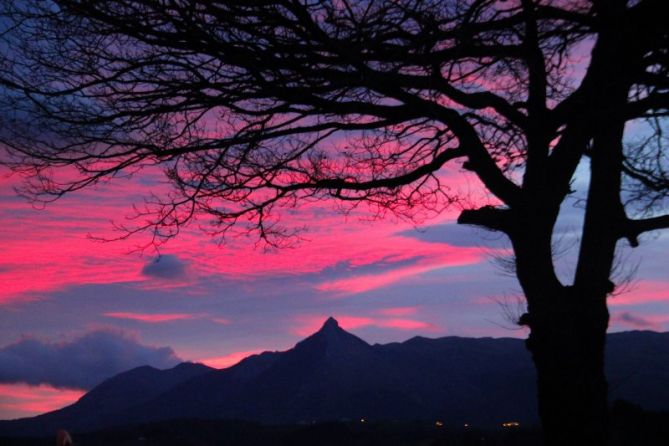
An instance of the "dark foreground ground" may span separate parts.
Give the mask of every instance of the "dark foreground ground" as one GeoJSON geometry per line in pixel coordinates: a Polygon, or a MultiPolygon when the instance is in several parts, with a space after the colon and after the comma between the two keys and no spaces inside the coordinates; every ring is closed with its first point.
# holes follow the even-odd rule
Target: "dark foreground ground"
{"type": "MultiPolygon", "coordinates": [[[[178,420],[169,422],[154,423],[91,433],[73,433],[74,446],[281,446],[369,446],[373,445],[394,446],[538,446],[542,444],[540,431],[536,428],[516,427],[504,427],[481,429],[471,426],[439,426],[431,423],[381,422],[361,421],[322,423],[287,426],[270,426],[245,422],[202,420],[178,420]]],[[[646,412],[635,406],[620,403],[613,407],[611,415],[611,446],[666,446],[669,442],[669,413],[658,413],[646,412]]],[[[55,436],[46,438],[0,438],[0,446],[54,446],[55,436]]]]}
{"type": "MultiPolygon", "coordinates": [[[[75,446],[214,446],[327,446],[355,446],[372,445],[399,446],[504,445],[533,446],[539,444],[537,432],[513,428],[490,431],[462,427],[457,429],[420,423],[397,423],[351,422],[321,423],[305,426],[266,426],[250,423],[195,420],[181,420],[173,422],[152,424],[97,433],[72,435],[75,446]]],[[[54,446],[55,436],[50,438],[0,439],[2,446],[54,446]]]]}

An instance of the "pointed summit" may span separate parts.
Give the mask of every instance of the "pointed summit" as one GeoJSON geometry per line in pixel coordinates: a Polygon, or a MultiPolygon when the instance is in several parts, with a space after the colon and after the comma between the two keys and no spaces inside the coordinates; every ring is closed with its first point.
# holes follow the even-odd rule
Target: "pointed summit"
{"type": "Polygon", "coordinates": [[[338,321],[333,317],[329,317],[318,331],[300,342],[296,346],[297,350],[312,349],[323,352],[350,352],[351,349],[364,348],[370,348],[370,346],[363,340],[341,328],[338,321]]]}
{"type": "Polygon", "coordinates": [[[324,323],[320,330],[318,331],[323,331],[336,329],[340,329],[339,323],[338,322],[334,317],[330,316],[324,323]]]}

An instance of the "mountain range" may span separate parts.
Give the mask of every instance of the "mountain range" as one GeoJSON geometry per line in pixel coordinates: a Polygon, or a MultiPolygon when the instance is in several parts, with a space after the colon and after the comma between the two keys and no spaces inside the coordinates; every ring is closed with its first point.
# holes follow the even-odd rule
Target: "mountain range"
{"type": "MultiPolygon", "coordinates": [[[[0,436],[50,435],[61,427],[77,433],[135,424],[184,418],[246,420],[267,423],[296,423],[331,420],[360,420],[441,421],[448,425],[470,424],[489,427],[509,420],[531,425],[537,422],[534,367],[522,340],[513,338],[474,338],[446,337],[435,339],[415,337],[401,343],[371,345],[341,328],[335,319],[329,318],[319,331],[284,352],[268,352],[248,357],[232,367],[218,370],[200,364],[184,363],[166,371],[144,366],[116,375],[97,386],[72,405],[40,416],[16,420],[0,421],[0,436]]],[[[653,410],[669,410],[669,333],[636,331],[607,335],[607,368],[612,400],[623,399],[653,410]]]]}

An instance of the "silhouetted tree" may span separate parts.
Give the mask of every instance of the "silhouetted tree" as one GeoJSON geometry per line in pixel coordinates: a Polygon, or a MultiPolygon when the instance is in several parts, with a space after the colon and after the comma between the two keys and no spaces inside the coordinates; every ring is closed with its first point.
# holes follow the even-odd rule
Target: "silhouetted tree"
{"type": "Polygon", "coordinates": [[[607,391],[603,368],[605,335],[609,319],[606,300],[616,285],[610,280],[616,245],[623,238],[636,247],[639,234],[669,226],[669,215],[661,214],[669,188],[665,123],[669,102],[669,37],[663,0],[260,0],[204,1],[189,0],[3,1],[1,73],[2,95],[2,139],[6,149],[5,164],[32,177],[25,191],[35,199],[47,201],[106,179],[154,165],[162,166],[174,187],[170,196],[149,200],[131,231],[149,230],[155,244],[171,238],[197,215],[211,215],[217,235],[235,227],[257,232],[271,244],[292,233],[278,224],[278,209],[307,200],[333,197],[353,205],[364,200],[380,212],[390,211],[410,216],[462,201],[452,190],[442,170],[450,164],[473,173],[492,200],[487,206],[465,208],[458,221],[505,233],[512,243],[518,280],[527,300],[527,312],[518,321],[531,329],[527,343],[538,372],[539,410],[549,445],[605,444],[607,391]],[[563,283],[554,272],[552,241],[554,226],[578,166],[586,158],[590,173],[578,259],[572,283],[563,283]]]}

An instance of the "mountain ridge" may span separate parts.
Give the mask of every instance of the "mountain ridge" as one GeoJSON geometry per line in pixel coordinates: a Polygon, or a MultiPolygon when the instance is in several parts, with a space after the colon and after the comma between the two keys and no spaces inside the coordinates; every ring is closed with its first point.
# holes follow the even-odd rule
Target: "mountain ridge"
{"type": "MultiPolygon", "coordinates": [[[[182,364],[167,370],[139,367],[112,377],[94,388],[73,405],[38,417],[0,422],[0,435],[28,435],[51,434],[59,428],[82,432],[117,426],[182,418],[233,419],[274,423],[287,423],[364,418],[394,420],[444,420],[451,423],[491,425],[512,419],[531,424],[537,422],[536,409],[535,373],[523,340],[514,338],[471,338],[451,336],[434,339],[416,336],[402,342],[372,345],[342,329],[334,318],[329,318],[319,330],[285,351],[253,355],[226,369],[213,369],[200,364],[182,364]]],[[[612,389],[612,399],[624,398],[652,410],[669,410],[669,333],[634,331],[610,334],[607,339],[607,369],[612,389]]]]}

